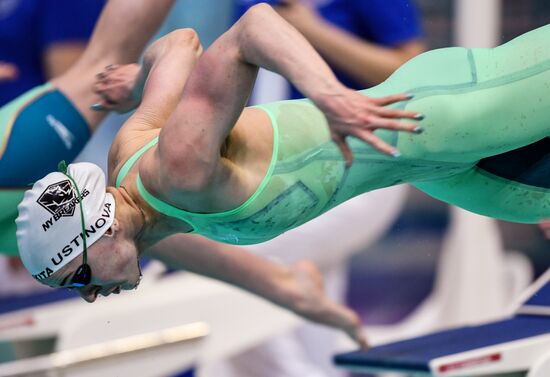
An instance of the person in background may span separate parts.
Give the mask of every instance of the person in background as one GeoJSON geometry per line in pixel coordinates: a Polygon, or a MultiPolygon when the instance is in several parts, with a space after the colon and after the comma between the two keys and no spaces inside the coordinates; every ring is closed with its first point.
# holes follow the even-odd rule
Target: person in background
{"type": "Polygon", "coordinates": [[[96,21],[106,0],[0,0],[0,59],[0,77],[8,78],[0,82],[0,107],[30,89],[64,73],[81,55],[93,30],[96,21]]]}
{"type": "MultiPolygon", "coordinates": [[[[412,0],[279,0],[270,0],[269,3],[291,24],[298,29],[323,57],[335,72],[339,80],[349,87],[356,89],[360,89],[381,83],[405,62],[424,51],[426,47],[422,38],[422,29],[418,12],[412,0]]],[[[256,0],[237,0],[237,13],[241,14],[251,6],[262,1],[256,0]]],[[[293,87],[291,98],[299,98],[304,97],[293,87]]]]}
{"type": "MultiPolygon", "coordinates": [[[[0,61],[0,106],[4,105],[28,90],[64,73],[80,56],[84,51],[95,24],[106,0],[83,0],[79,1],[67,0],[0,0],[0,61]]],[[[28,286],[35,286],[28,278],[18,258],[0,257],[0,268],[5,269],[5,275],[9,275],[14,284],[8,284],[16,290],[26,291],[28,286]]],[[[5,283],[4,290],[12,291],[5,283]]]]}

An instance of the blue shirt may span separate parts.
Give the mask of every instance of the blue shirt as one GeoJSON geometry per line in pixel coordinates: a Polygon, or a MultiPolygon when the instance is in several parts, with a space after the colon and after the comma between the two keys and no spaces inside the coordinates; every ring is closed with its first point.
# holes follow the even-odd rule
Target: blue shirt
{"type": "MultiPolygon", "coordinates": [[[[412,0],[326,0],[318,2],[317,10],[324,19],[340,28],[349,32],[364,40],[384,46],[393,47],[422,37],[422,29],[418,11],[412,0]]],[[[364,85],[358,83],[341,72],[335,71],[337,77],[346,85],[355,89],[364,89],[364,85]]],[[[241,15],[249,7],[263,1],[255,0],[237,0],[237,14],[241,15]]],[[[267,0],[272,5],[277,5],[280,0],[267,0]]],[[[293,90],[293,99],[300,96],[298,92],[293,90]]]]}
{"type": "Polygon", "coordinates": [[[96,21],[104,4],[105,0],[0,0],[0,62],[10,63],[16,66],[19,72],[18,77],[15,81],[0,81],[0,106],[30,89],[46,82],[42,65],[42,57],[50,45],[61,42],[86,42],[92,33],[96,21]]]}

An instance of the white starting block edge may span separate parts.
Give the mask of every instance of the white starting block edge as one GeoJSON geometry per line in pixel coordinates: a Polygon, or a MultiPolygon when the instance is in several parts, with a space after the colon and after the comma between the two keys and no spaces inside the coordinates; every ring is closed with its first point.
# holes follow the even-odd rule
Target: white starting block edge
{"type": "MultiPolygon", "coordinates": [[[[15,344],[19,342],[38,342],[51,338],[55,343],[55,349],[44,358],[57,357],[59,352],[77,350],[87,346],[111,344],[120,339],[130,339],[135,336],[156,337],[176,329],[180,326],[201,323],[209,328],[209,335],[192,342],[192,357],[183,357],[189,351],[188,342],[177,342],[121,354],[115,358],[109,356],[79,363],[77,368],[64,369],[62,375],[82,377],[104,375],[138,375],[142,377],[167,375],[195,366],[199,366],[235,355],[278,334],[291,330],[302,322],[297,316],[249,293],[216,281],[189,273],[175,273],[137,290],[115,297],[104,298],[91,305],[79,299],[37,307],[0,316],[0,341],[15,344]]],[[[12,363],[31,364],[33,358],[12,363]]],[[[19,374],[0,374],[1,377],[14,376],[19,374]]],[[[1,365],[7,367],[12,362],[1,365]]]]}
{"type": "Polygon", "coordinates": [[[91,363],[104,359],[112,358],[164,346],[185,342],[191,343],[196,350],[198,346],[196,342],[209,334],[209,327],[204,323],[198,322],[160,331],[136,335],[116,340],[99,343],[69,350],[56,352],[46,356],[40,356],[8,363],[0,364],[0,376],[7,376],[11,377],[43,374],[53,371],[66,370],[70,368],[80,367],[82,364],[91,363]]]}
{"type": "Polygon", "coordinates": [[[529,305],[527,304],[530,299],[537,295],[537,293],[544,289],[550,290],[550,268],[545,273],[540,276],[535,282],[528,287],[518,299],[514,306],[514,313],[519,314],[528,314],[535,315],[550,316],[550,302],[547,306],[535,305],[529,305]]]}

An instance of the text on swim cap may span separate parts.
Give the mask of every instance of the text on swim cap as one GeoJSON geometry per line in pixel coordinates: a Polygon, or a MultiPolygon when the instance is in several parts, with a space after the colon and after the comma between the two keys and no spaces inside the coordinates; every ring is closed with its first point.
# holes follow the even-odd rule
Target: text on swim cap
{"type": "MultiPolygon", "coordinates": [[[[55,266],[59,266],[63,262],[65,258],[71,255],[75,247],[79,247],[84,237],[83,231],[76,235],[65,245],[50,259],[51,265],[47,267],[39,273],[32,276],[37,280],[40,281],[49,277],[53,274],[56,269],[55,266]]],[[[112,215],[111,203],[105,203],[103,210],[99,218],[92,224],[84,229],[87,239],[91,234],[95,233],[106,225],[108,220],[112,215]]]]}

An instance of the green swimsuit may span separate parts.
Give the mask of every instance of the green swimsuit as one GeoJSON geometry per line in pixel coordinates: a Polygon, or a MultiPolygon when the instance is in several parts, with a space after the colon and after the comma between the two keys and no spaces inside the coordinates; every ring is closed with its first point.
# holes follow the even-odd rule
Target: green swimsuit
{"type": "MultiPolygon", "coordinates": [[[[300,225],[358,194],[405,182],[411,183],[434,197],[484,215],[519,222],[535,223],[550,216],[550,48],[550,25],[524,35],[503,46],[493,49],[447,48],[426,53],[408,62],[383,84],[361,92],[366,95],[376,97],[402,92],[414,93],[414,99],[397,106],[426,114],[422,125],[426,131],[420,135],[379,130],[377,135],[398,148],[403,155],[398,158],[386,157],[358,139],[348,139],[355,157],[351,169],[345,169],[341,153],[330,138],[327,123],[322,113],[308,100],[285,101],[256,106],[268,114],[272,121],[274,136],[272,160],[266,175],[256,192],[244,203],[231,211],[208,214],[191,213],[167,204],[148,193],[138,176],[137,187],[144,199],[159,212],[185,221],[193,227],[194,232],[219,241],[236,244],[249,244],[263,242],[300,225]]],[[[130,168],[144,152],[156,143],[156,138],[141,149],[126,163],[117,180],[118,186],[130,168]]]]}

